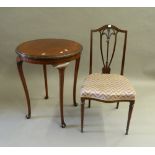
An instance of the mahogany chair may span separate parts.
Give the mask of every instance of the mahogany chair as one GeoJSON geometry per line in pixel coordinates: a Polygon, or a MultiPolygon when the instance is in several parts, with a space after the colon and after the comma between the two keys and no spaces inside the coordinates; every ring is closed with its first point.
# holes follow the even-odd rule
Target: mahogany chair
{"type": "Polygon", "coordinates": [[[105,25],[97,29],[94,29],[90,31],[90,58],[89,75],[86,77],[84,82],[81,88],[81,132],[83,132],[84,116],[84,110],[85,100],[89,100],[89,109],[90,107],[90,100],[94,100],[106,103],[117,103],[116,109],[118,109],[120,101],[121,102],[129,102],[128,121],[127,119],[126,135],[128,134],[130,122],[131,117],[135,101],[135,97],[136,93],[134,89],[127,78],[123,76],[124,70],[125,58],[127,39],[127,31],[125,30],[119,29],[118,27],[111,25],[105,25]],[[94,33],[98,33],[99,35],[99,43],[102,61],[103,63],[102,73],[92,73],[93,48],[94,42],[93,37],[94,33]],[[121,69],[120,74],[111,74],[111,64],[115,54],[116,47],[117,41],[120,36],[120,34],[123,38],[122,42],[123,46],[121,64],[121,69]],[[105,53],[103,53],[103,42],[105,39],[105,53]],[[110,55],[110,49],[112,49],[110,55]]]}

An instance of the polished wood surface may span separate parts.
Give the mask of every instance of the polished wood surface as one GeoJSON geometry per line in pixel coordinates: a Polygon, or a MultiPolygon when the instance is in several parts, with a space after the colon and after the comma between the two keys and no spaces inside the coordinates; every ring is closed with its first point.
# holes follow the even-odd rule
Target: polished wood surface
{"type": "Polygon", "coordinates": [[[25,62],[35,64],[39,64],[43,65],[43,69],[45,85],[45,99],[48,99],[48,90],[47,73],[47,69],[46,65],[51,65],[55,67],[59,70],[60,93],[59,97],[60,103],[61,126],[62,128],[66,128],[66,124],[64,120],[63,103],[63,99],[64,81],[65,68],[68,67],[63,65],[64,63],[69,62],[75,60],[74,78],[73,91],[73,105],[77,107],[76,96],[76,88],[78,72],[82,47],[83,46],[78,43],[70,40],[62,39],[41,39],[37,40],[34,40],[25,42],[21,44],[16,48],[16,52],[18,55],[16,60],[20,78],[22,82],[26,97],[27,103],[28,112],[26,116],[27,119],[31,118],[31,107],[29,94],[22,66],[23,62],[25,62]],[[62,66],[60,67],[57,66],[62,66]]]}
{"type": "Polygon", "coordinates": [[[82,46],[78,43],[70,40],[62,39],[39,39],[37,40],[33,40],[25,42],[19,45],[16,49],[17,54],[20,56],[29,58],[40,59],[58,59],[73,56],[81,52],[82,48],[82,46]]]}

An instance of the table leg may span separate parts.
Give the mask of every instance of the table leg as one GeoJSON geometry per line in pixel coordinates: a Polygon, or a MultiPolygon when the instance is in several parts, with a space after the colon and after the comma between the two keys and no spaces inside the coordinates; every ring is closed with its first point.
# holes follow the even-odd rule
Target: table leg
{"type": "Polygon", "coordinates": [[[22,67],[23,61],[18,58],[17,59],[17,66],[21,81],[22,81],[22,83],[25,93],[27,101],[28,113],[26,116],[27,119],[30,119],[31,115],[31,108],[29,95],[27,87],[26,82],[23,71],[22,67]]]}
{"type": "Polygon", "coordinates": [[[77,106],[76,97],[76,89],[77,79],[79,66],[80,60],[80,56],[77,60],[76,58],[75,65],[74,76],[74,80],[73,93],[73,100],[74,106],[77,106]]]}
{"type": "Polygon", "coordinates": [[[60,87],[59,90],[60,88],[60,95],[59,93],[60,97],[59,95],[60,99],[60,107],[61,121],[61,127],[64,128],[66,127],[65,121],[64,121],[63,106],[63,97],[64,83],[64,75],[65,67],[61,67],[63,68],[58,68],[59,72],[59,81],[60,85],[59,83],[60,87]]]}
{"type": "Polygon", "coordinates": [[[45,84],[45,92],[46,94],[44,98],[47,99],[48,99],[48,89],[47,76],[47,69],[46,65],[43,65],[44,78],[45,84]]]}

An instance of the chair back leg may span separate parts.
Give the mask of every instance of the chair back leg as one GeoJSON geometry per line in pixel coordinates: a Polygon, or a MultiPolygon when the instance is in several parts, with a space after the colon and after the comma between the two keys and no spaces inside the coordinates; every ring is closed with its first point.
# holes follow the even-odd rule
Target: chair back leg
{"type": "Polygon", "coordinates": [[[91,106],[91,100],[89,100],[88,103],[88,108],[92,107],[91,106]]]}
{"type": "Polygon", "coordinates": [[[116,109],[120,108],[119,107],[119,102],[117,102],[116,109]]]}

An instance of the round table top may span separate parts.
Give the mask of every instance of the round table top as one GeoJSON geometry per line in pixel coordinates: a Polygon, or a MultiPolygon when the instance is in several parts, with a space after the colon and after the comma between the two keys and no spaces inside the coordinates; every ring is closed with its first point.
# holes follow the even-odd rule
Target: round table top
{"type": "Polygon", "coordinates": [[[73,56],[81,52],[82,50],[82,45],[74,41],[63,39],[40,39],[36,40],[33,40],[25,42],[21,44],[16,48],[16,52],[19,56],[28,58],[41,59],[55,59],[64,58],[68,57],[73,56]]]}

